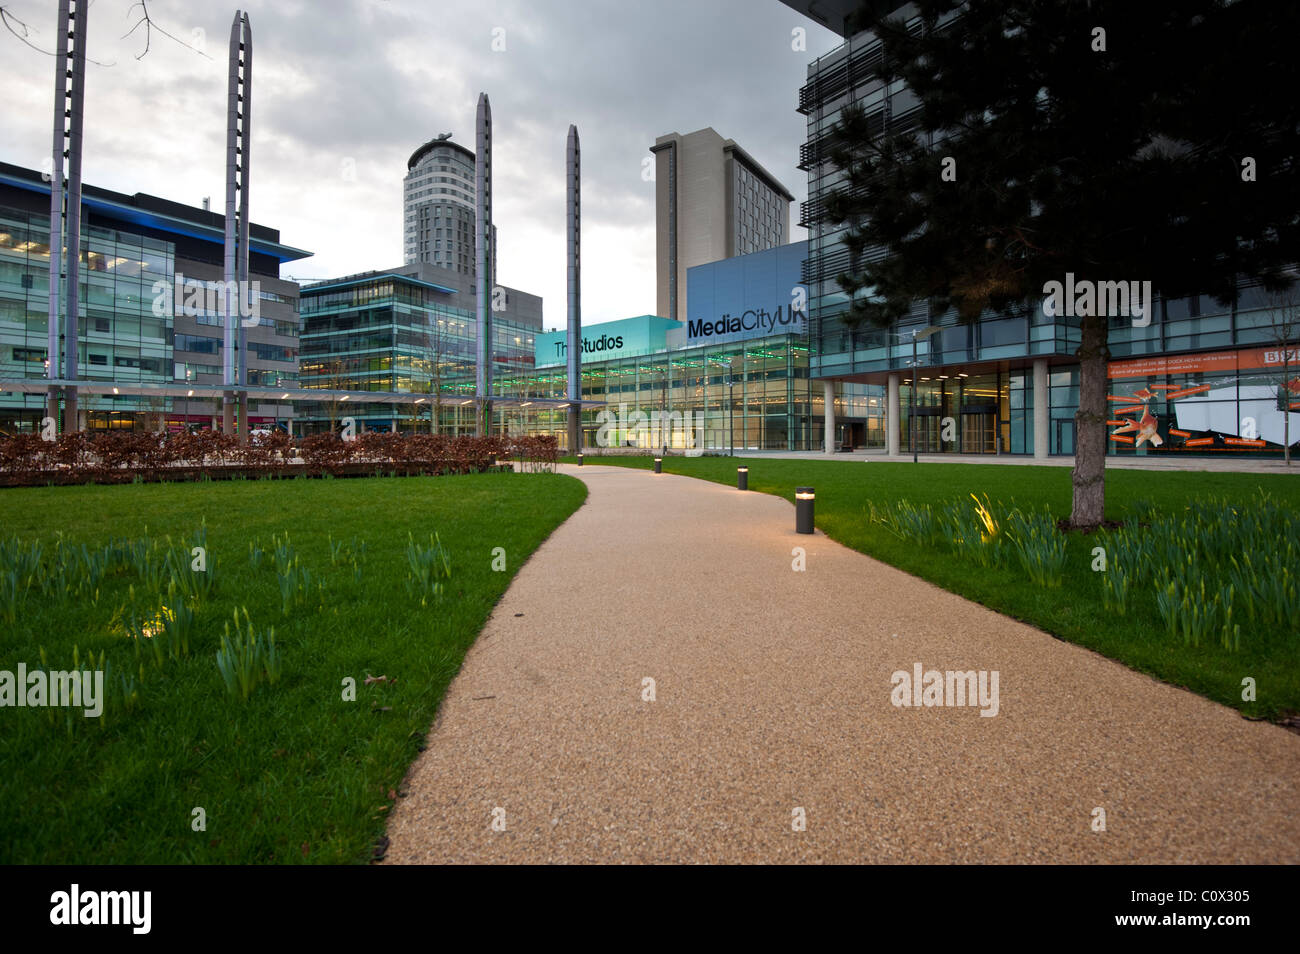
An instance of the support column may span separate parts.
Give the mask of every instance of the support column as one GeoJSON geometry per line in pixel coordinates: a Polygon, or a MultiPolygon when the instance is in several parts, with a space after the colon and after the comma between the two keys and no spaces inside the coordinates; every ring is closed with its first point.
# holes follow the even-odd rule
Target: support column
{"type": "Polygon", "coordinates": [[[569,454],[578,454],[582,449],[581,414],[581,354],[580,243],[581,224],[580,213],[580,143],[576,125],[570,125],[566,146],[566,203],[568,315],[567,320],[567,396],[570,402],[567,411],[567,444],[569,454]]]}
{"type": "Polygon", "coordinates": [[[888,375],[886,413],[886,451],[888,456],[895,457],[899,455],[900,429],[899,407],[900,403],[900,384],[901,376],[897,373],[892,373],[888,375]]]}
{"type": "Polygon", "coordinates": [[[225,215],[224,224],[222,312],[223,323],[223,430],[227,435],[238,431],[240,444],[246,444],[248,435],[247,392],[241,389],[247,382],[247,344],[243,313],[247,295],[249,226],[248,201],[251,104],[251,27],[247,14],[236,10],[230,31],[228,62],[225,215]]]}
{"type": "Polygon", "coordinates": [[[492,386],[492,359],[493,355],[492,326],[489,298],[493,293],[495,277],[491,271],[494,258],[492,240],[492,175],[491,160],[492,138],[490,103],[486,93],[480,93],[476,113],[476,148],[475,157],[476,213],[475,253],[476,269],[476,435],[490,437],[492,420],[491,394],[492,386]]]}
{"type": "MultiPolygon", "coordinates": [[[[88,0],[60,0],[58,14],[58,36],[55,63],[55,100],[51,178],[47,376],[51,382],[60,378],[74,383],[78,377],[81,212],[81,164],[88,0]],[[61,376],[59,348],[61,302],[63,306],[62,324],[63,350],[61,376]]],[[[64,405],[63,431],[79,430],[78,395],[75,384],[62,388],[64,405]]],[[[47,393],[47,410],[58,426],[59,389],[52,385],[47,393]]]]}
{"type": "Polygon", "coordinates": [[[1048,362],[1046,358],[1035,358],[1033,365],[1034,403],[1033,414],[1034,458],[1044,460],[1048,458],[1050,444],[1049,431],[1050,409],[1048,378],[1048,362]]]}
{"type": "Polygon", "coordinates": [[[831,378],[823,380],[824,400],[824,453],[829,454],[834,454],[836,449],[835,443],[834,382],[831,378]]]}

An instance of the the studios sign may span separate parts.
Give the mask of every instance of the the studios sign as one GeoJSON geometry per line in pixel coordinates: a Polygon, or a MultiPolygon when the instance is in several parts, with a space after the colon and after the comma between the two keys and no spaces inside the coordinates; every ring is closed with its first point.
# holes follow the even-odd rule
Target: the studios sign
{"type": "MultiPolygon", "coordinates": [[[[582,350],[584,354],[594,354],[617,351],[624,347],[624,337],[620,335],[613,335],[603,334],[597,339],[591,339],[584,336],[582,340],[582,350]]],[[[567,354],[567,342],[562,339],[555,342],[556,358],[564,358],[567,354]]]]}

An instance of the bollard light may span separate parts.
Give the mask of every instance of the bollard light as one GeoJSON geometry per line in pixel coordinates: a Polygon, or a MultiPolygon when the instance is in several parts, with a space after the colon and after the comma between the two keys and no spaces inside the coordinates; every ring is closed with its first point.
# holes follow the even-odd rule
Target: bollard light
{"type": "Polygon", "coordinates": [[[577,466],[583,466],[584,460],[584,456],[580,451],[577,455],[577,466]]]}
{"type": "Polygon", "coordinates": [[[814,506],[815,496],[813,487],[798,487],[795,494],[796,502],[796,532],[803,534],[812,534],[814,530],[814,506]]]}
{"type": "Polygon", "coordinates": [[[737,467],[737,488],[743,491],[747,491],[748,487],[748,467],[737,467]]]}
{"type": "Polygon", "coordinates": [[[654,474],[662,474],[662,457],[654,457],[654,474]]]}

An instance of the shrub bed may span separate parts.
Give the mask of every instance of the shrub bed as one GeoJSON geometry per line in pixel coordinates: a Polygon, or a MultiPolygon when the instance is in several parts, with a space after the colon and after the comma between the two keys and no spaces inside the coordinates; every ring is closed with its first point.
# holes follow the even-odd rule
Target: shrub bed
{"type": "Polygon", "coordinates": [[[499,463],[514,460],[526,471],[553,471],[558,455],[558,441],[552,436],[477,437],[367,432],[347,441],[332,432],[295,439],[280,431],[240,444],[237,437],[210,430],[190,433],[117,432],[97,435],[70,433],[48,442],[33,434],[0,438],[0,486],[175,481],[236,477],[435,475],[485,472],[499,463]]]}

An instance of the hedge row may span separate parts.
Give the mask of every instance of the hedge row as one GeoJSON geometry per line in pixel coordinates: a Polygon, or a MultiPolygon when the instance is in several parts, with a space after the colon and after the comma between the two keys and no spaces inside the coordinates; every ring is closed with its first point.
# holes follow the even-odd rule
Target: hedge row
{"type": "Polygon", "coordinates": [[[207,430],[190,433],[111,432],[104,434],[70,433],[48,442],[33,434],[0,438],[0,485],[14,486],[53,483],[106,483],[197,479],[238,473],[249,476],[400,474],[460,474],[486,471],[495,463],[514,459],[522,462],[522,469],[553,469],[559,448],[554,436],[482,437],[379,433],[367,432],[347,441],[332,433],[293,438],[281,431],[255,438],[242,447],[237,437],[207,430]]]}

